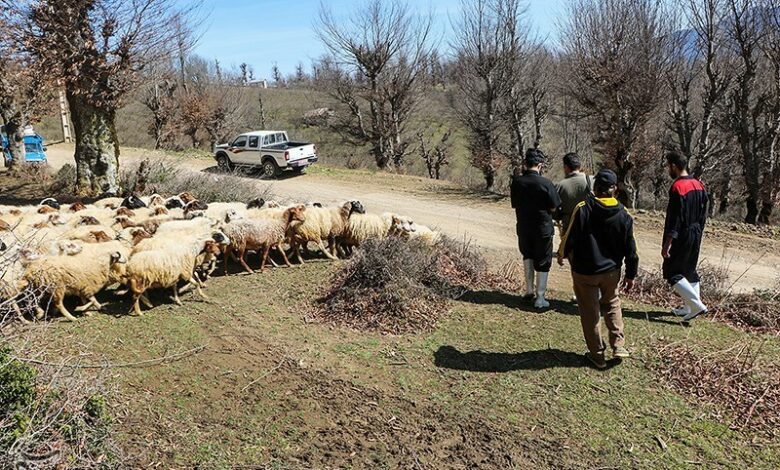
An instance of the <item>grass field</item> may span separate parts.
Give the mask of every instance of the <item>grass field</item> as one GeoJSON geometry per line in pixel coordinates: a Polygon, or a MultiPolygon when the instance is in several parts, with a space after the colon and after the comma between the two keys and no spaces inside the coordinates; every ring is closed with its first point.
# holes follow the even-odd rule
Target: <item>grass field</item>
{"type": "Polygon", "coordinates": [[[778,363],[780,347],[775,337],[745,334],[705,319],[686,329],[648,306],[627,305],[626,333],[634,357],[601,372],[586,366],[581,354],[584,348],[575,306],[558,298],[550,312],[538,313],[511,294],[477,291],[452,304],[452,313],[432,333],[394,337],[347,330],[306,321],[306,313],[335,266],[321,261],[290,269],[274,269],[262,274],[214,278],[208,287],[209,304],[186,296],[184,307],[176,307],[163,298],[152,299],[163,304],[139,318],[127,316],[128,302],[114,303],[106,313],[74,324],[58,323],[27,331],[34,341],[25,347],[45,350],[49,360],[57,363],[61,352],[84,363],[132,363],[189,352],[166,363],[106,369],[100,374],[116,391],[108,400],[115,419],[114,430],[131,467],[226,468],[241,466],[283,468],[779,468],[780,444],[770,439],[731,429],[729,420],[711,418],[711,408],[674,392],[651,372],[658,342],[685,342],[701,353],[745,342],[760,348],[762,361],[778,363]]]}

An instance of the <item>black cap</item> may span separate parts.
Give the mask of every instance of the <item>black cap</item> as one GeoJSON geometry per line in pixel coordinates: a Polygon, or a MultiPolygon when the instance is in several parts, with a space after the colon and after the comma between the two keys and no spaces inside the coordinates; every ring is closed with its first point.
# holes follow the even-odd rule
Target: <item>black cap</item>
{"type": "Polygon", "coordinates": [[[603,169],[598,172],[595,177],[595,182],[593,186],[606,189],[607,188],[617,185],[617,175],[611,170],[607,169],[603,169]]]}

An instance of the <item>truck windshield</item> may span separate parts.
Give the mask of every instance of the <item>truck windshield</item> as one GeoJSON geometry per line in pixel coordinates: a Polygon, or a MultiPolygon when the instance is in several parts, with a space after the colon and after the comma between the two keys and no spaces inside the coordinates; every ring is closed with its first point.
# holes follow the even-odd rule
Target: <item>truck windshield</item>
{"type": "Polygon", "coordinates": [[[40,144],[34,143],[25,143],[25,149],[27,153],[38,153],[42,152],[42,148],[40,144]]]}

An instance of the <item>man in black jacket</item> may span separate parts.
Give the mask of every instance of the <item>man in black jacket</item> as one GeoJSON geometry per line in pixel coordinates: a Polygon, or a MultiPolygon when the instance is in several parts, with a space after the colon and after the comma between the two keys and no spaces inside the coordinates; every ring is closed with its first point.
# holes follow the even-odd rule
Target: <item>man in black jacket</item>
{"type": "Polygon", "coordinates": [[[568,231],[564,235],[557,261],[562,265],[564,258],[569,258],[571,264],[574,290],[578,300],[578,306],[584,335],[588,349],[587,357],[599,370],[606,367],[604,352],[606,348],[600,329],[600,316],[604,316],[614,357],[623,358],[630,357],[625,345],[621,303],[619,292],[622,265],[625,259],[626,269],[623,285],[624,289],[631,290],[638,270],[638,258],[633,231],[633,220],[626,210],[614,197],[617,189],[617,176],[611,170],[602,170],[596,175],[594,183],[594,194],[577,206],[570,222],[568,231]]]}
{"type": "Polygon", "coordinates": [[[675,292],[684,300],[684,307],[672,310],[677,316],[682,316],[684,322],[688,322],[699,316],[707,313],[707,308],[700,297],[700,280],[697,269],[699,255],[707,214],[708,194],[700,181],[687,173],[687,158],[679,152],[672,152],[666,155],[669,173],[674,180],[670,191],[665,223],[662,249],[663,265],[663,275],[675,292]]]}
{"type": "Polygon", "coordinates": [[[516,212],[516,231],[520,250],[523,257],[526,282],[526,298],[532,298],[536,294],[535,307],[539,309],[549,308],[549,303],[545,298],[548,277],[552,262],[554,228],[552,214],[557,211],[561,203],[558,193],[553,183],[541,175],[541,166],[546,158],[539,149],[529,149],[526,153],[524,163],[525,170],[522,175],[513,177],[511,185],[511,203],[516,212]],[[536,288],[534,292],[535,278],[536,276],[536,288]]]}

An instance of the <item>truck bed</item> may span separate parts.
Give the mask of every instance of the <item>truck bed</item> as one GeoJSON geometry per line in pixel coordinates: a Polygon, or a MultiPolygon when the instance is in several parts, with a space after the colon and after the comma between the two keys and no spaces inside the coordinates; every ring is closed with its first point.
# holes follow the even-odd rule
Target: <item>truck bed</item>
{"type": "Polygon", "coordinates": [[[284,151],[288,150],[292,148],[305,146],[311,144],[303,142],[286,142],[282,143],[263,147],[265,149],[280,150],[284,151]]]}

